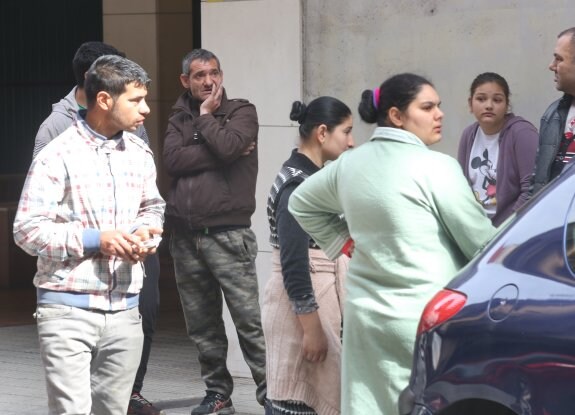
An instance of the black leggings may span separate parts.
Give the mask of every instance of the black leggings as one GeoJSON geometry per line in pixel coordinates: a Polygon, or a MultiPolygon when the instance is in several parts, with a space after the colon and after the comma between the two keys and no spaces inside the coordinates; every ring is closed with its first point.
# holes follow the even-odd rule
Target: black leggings
{"type": "Polygon", "coordinates": [[[306,405],[305,403],[296,401],[282,401],[270,400],[268,399],[265,404],[265,415],[317,415],[314,409],[306,405]]]}

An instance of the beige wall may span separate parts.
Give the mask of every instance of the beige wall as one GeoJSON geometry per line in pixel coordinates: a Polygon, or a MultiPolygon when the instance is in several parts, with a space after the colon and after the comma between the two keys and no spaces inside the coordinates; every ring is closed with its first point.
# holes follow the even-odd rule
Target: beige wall
{"type": "MultiPolygon", "coordinates": [[[[511,101],[516,114],[523,116],[538,126],[540,117],[547,105],[559,95],[554,87],[553,74],[546,68],[551,59],[556,36],[561,30],[575,25],[575,2],[563,0],[488,0],[474,1],[452,0],[329,0],[302,0],[304,21],[304,97],[322,94],[333,94],[348,103],[355,112],[363,89],[376,87],[391,74],[408,71],[423,74],[433,81],[440,95],[445,114],[443,141],[433,148],[455,156],[460,135],[464,127],[474,121],[467,108],[469,86],[476,75],[486,71],[498,72],[508,80],[512,94],[511,101]]],[[[354,130],[356,139],[361,142],[367,139],[373,128],[360,122],[356,114],[354,130]]]]}
{"type": "MultiPolygon", "coordinates": [[[[260,298],[270,272],[271,254],[266,209],[267,196],[272,183],[281,165],[287,158],[297,139],[297,128],[289,119],[291,104],[295,99],[301,99],[302,71],[302,52],[300,0],[254,0],[202,3],[202,47],[213,51],[220,58],[224,75],[224,83],[229,97],[239,97],[248,99],[256,105],[260,125],[259,136],[259,170],[256,194],[257,208],[251,221],[258,240],[259,250],[256,263],[260,288],[260,298]]],[[[230,344],[227,364],[234,375],[249,377],[249,371],[242,358],[230,316],[226,315],[226,323],[230,344]]]]}
{"type": "Polygon", "coordinates": [[[151,146],[154,152],[157,148],[157,137],[158,115],[157,107],[159,91],[157,80],[158,76],[158,50],[156,46],[157,32],[157,20],[155,0],[137,0],[127,1],[103,0],[103,37],[105,42],[111,44],[128,55],[127,57],[139,63],[148,73],[153,82],[148,92],[148,101],[151,112],[145,124],[151,139],[151,146]]]}
{"type": "Polygon", "coordinates": [[[151,147],[156,155],[156,163],[158,168],[159,186],[164,196],[169,186],[169,180],[162,166],[162,144],[169,114],[178,96],[183,90],[179,81],[182,57],[192,49],[193,36],[192,13],[192,0],[103,0],[103,11],[104,41],[125,52],[129,58],[139,63],[148,73],[152,81],[148,94],[148,101],[151,112],[145,123],[151,142],[151,147]]]}

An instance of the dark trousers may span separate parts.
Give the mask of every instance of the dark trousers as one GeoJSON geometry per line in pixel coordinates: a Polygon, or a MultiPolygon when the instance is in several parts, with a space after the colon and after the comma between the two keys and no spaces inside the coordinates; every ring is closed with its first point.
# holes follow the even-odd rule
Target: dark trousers
{"type": "Polygon", "coordinates": [[[170,249],[174,263],[176,280],[187,328],[188,335],[198,348],[201,374],[208,390],[230,396],[233,390],[233,380],[226,366],[228,343],[222,313],[223,301],[224,297],[237,332],[242,353],[257,386],[256,397],[259,403],[263,405],[266,394],[265,342],[262,330],[255,260],[257,253],[257,245],[255,234],[250,229],[246,228],[207,234],[191,232],[184,229],[176,229],[171,236],[170,249]]]}
{"type": "Polygon", "coordinates": [[[134,392],[141,392],[145,376],[150,355],[152,342],[155,331],[156,322],[158,313],[160,297],[159,296],[159,285],[160,266],[158,254],[154,254],[147,257],[144,264],[146,274],[140,294],[139,311],[142,317],[142,326],[144,337],[142,353],[140,363],[133,387],[134,392]]]}

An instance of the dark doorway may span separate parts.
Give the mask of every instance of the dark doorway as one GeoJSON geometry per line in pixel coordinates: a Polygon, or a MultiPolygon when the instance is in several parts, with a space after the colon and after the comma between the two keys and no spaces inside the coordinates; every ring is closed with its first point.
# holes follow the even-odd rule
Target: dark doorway
{"type": "Polygon", "coordinates": [[[102,0],[1,0],[0,5],[0,49],[2,53],[0,61],[0,172],[0,288],[32,288],[32,278],[35,272],[36,258],[28,255],[15,246],[12,235],[12,225],[25,175],[30,165],[36,132],[42,121],[50,114],[53,104],[66,95],[75,84],[71,66],[73,56],[80,43],[91,40],[103,40],[102,0]]]}
{"type": "Polygon", "coordinates": [[[0,5],[0,49],[2,53],[0,64],[0,134],[0,175],[25,174],[31,161],[34,139],[39,126],[51,111],[51,104],[65,96],[74,85],[71,63],[75,51],[81,43],[90,40],[102,40],[102,0],[1,0],[0,5]]]}

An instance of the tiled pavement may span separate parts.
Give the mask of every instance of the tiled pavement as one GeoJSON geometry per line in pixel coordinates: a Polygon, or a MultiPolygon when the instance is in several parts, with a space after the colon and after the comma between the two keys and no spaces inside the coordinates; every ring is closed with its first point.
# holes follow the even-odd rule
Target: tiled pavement
{"type": "MultiPolygon", "coordinates": [[[[153,345],[152,352],[142,394],[165,411],[167,415],[189,414],[191,407],[200,402],[204,394],[204,386],[199,375],[199,370],[194,348],[186,335],[183,320],[178,309],[169,306],[162,309],[153,345]]],[[[35,415],[46,414],[46,395],[43,371],[40,359],[35,325],[28,324],[4,327],[0,327],[0,412],[4,415],[35,415]]],[[[235,388],[232,397],[236,413],[242,415],[263,414],[263,409],[255,401],[255,386],[252,379],[234,378],[235,388]]],[[[169,295],[166,300],[171,301],[169,295]]]]}

